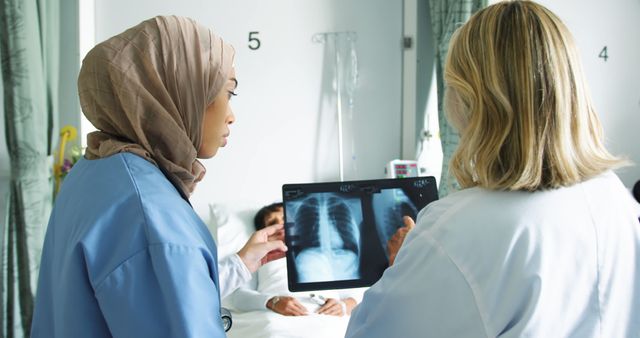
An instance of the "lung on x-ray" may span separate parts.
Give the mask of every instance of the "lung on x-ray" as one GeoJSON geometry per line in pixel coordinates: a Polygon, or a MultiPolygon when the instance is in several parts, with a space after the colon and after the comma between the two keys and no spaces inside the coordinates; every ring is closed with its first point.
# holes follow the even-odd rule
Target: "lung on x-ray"
{"type": "Polygon", "coordinates": [[[369,286],[378,280],[388,265],[388,254],[386,250],[386,243],[399,227],[403,226],[402,219],[404,215],[415,218],[419,210],[437,198],[435,179],[431,177],[305,184],[289,184],[283,186],[283,199],[284,203],[286,243],[289,248],[287,258],[289,289],[295,291],[330,289],[369,286]]]}
{"type": "Polygon", "coordinates": [[[360,246],[360,228],[362,221],[362,213],[361,204],[359,199],[334,193],[313,193],[300,199],[287,202],[287,214],[293,221],[288,234],[291,239],[291,247],[297,249],[295,260],[298,276],[298,281],[303,283],[339,280],[351,280],[360,278],[359,266],[360,246]]]}

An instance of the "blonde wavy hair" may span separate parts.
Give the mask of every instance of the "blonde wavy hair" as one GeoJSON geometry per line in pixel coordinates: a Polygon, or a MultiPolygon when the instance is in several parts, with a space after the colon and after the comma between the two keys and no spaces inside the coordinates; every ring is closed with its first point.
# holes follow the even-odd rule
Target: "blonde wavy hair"
{"type": "Polygon", "coordinates": [[[625,160],[613,156],[604,148],[601,125],[591,102],[578,54],[571,34],[559,18],[543,6],[527,1],[505,1],[479,11],[453,34],[446,62],[444,78],[447,86],[444,105],[449,120],[460,133],[460,143],[452,157],[450,167],[462,188],[477,186],[497,190],[521,190],[534,191],[572,185],[624,164],[625,160]]]}

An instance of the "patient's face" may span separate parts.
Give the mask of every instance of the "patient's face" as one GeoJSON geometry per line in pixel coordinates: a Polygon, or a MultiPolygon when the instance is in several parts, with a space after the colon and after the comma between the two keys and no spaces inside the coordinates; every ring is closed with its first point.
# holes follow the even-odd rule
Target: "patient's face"
{"type": "MultiPolygon", "coordinates": [[[[268,214],[264,217],[264,227],[277,224],[284,224],[284,212],[282,206],[275,211],[268,214]]],[[[285,232],[283,227],[270,237],[270,239],[284,241],[285,232]]]]}
{"type": "Polygon", "coordinates": [[[284,224],[284,215],[283,208],[281,207],[277,209],[277,210],[266,215],[264,219],[264,225],[267,226],[278,224],[284,224]]]}

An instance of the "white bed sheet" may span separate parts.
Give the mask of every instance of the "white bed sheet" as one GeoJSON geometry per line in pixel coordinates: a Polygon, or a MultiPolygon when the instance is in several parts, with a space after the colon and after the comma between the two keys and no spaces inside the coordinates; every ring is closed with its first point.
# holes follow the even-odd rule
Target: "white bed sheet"
{"type": "Polygon", "coordinates": [[[326,315],[312,314],[305,316],[284,316],[271,311],[253,311],[249,312],[232,312],[232,327],[226,335],[230,338],[343,338],[345,333],[350,316],[339,317],[326,315]]]}

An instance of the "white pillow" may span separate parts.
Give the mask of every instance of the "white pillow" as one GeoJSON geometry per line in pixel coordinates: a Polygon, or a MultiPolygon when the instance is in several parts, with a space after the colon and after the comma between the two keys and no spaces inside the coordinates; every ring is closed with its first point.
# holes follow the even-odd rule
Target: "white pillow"
{"type": "Polygon", "coordinates": [[[242,248],[253,232],[253,227],[251,223],[246,220],[241,219],[237,214],[229,211],[229,209],[219,204],[210,203],[209,206],[209,219],[207,225],[215,240],[218,247],[218,258],[220,259],[236,252],[242,248]]]}

